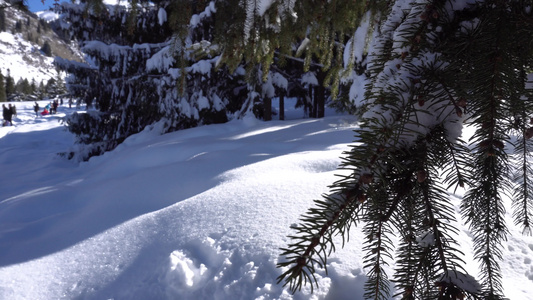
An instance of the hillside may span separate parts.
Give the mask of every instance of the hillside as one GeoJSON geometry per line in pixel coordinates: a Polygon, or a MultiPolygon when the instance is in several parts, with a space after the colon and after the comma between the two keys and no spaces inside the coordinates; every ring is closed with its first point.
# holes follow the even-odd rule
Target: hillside
{"type": "Polygon", "coordinates": [[[58,56],[71,60],[82,60],[82,56],[73,43],[69,43],[62,39],[49,25],[47,20],[39,18],[37,15],[30,12],[25,12],[10,8],[4,9],[5,21],[5,31],[0,32],[0,70],[2,74],[7,75],[9,71],[10,76],[14,78],[15,82],[21,79],[27,79],[31,82],[33,78],[36,83],[58,77],[57,71],[53,65],[53,57],[58,56]],[[51,56],[48,56],[41,50],[46,41],[51,47],[51,56]]]}

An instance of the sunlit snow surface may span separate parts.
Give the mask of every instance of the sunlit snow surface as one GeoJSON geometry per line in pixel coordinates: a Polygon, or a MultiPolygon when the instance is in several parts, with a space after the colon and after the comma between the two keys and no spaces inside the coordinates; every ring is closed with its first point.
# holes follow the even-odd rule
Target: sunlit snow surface
{"type": "MultiPolygon", "coordinates": [[[[18,112],[14,127],[0,127],[0,299],[275,299],[362,299],[365,276],[362,268],[361,235],[358,229],[353,229],[350,241],[343,250],[340,246],[328,262],[328,273],[318,270],[319,287],[311,295],[309,287],[293,295],[275,281],[281,271],[276,269],[281,247],[287,246],[290,227],[335,180],[340,157],[352,142],[356,121],[354,117],[330,114],[324,119],[301,119],[303,112],[294,110],[286,113],[292,120],[263,122],[251,118],[185,130],[161,136],[155,126],[129,138],[115,150],[85,163],[67,161],[55,155],[71,148],[75,139],[61,126],[60,118],[75,110],[61,105],[58,115],[34,117],[31,103],[16,103],[18,112]]],[[[533,238],[521,236],[509,218],[508,223],[512,234],[503,251],[506,260],[502,264],[506,294],[511,299],[533,299],[533,238]]],[[[459,239],[468,260],[467,271],[477,278],[477,265],[472,262],[471,243],[468,229],[458,225],[461,229],[459,239]]]]}

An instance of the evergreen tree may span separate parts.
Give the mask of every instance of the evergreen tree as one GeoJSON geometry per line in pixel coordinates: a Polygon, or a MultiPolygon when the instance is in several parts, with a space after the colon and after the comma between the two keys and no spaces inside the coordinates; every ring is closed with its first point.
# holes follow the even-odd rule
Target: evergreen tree
{"type": "MultiPolygon", "coordinates": [[[[144,15],[138,15],[140,22],[123,24],[122,20],[128,20],[131,14],[137,14],[139,2],[134,2],[131,11],[117,6],[114,14],[100,14],[108,8],[101,3],[84,3],[76,7],[65,5],[60,7],[65,21],[72,24],[70,35],[86,43],[82,50],[95,61],[95,65],[82,64],[57,58],[55,65],[71,74],[67,83],[71,94],[86,103],[88,108],[98,103],[99,113],[74,115],[67,121],[69,130],[79,135],[79,142],[87,145],[87,155],[96,155],[113,148],[128,136],[141,130],[146,126],[160,119],[165,115],[159,102],[158,86],[176,81],[170,77],[168,83],[162,82],[156,83],[160,76],[151,77],[146,70],[147,59],[171,44],[164,40],[172,34],[158,22],[158,8],[147,9],[144,15]]],[[[168,115],[173,116],[172,112],[169,108],[168,115]]],[[[168,93],[169,98],[176,93],[168,93]]]]}
{"type": "Polygon", "coordinates": [[[46,87],[43,82],[42,79],[37,88],[37,91],[35,95],[36,95],[38,99],[45,99],[46,95],[47,97],[46,87]]]}
{"type": "Polygon", "coordinates": [[[52,55],[52,50],[50,44],[46,40],[43,44],[42,48],[41,46],[41,50],[46,56],[51,57],[52,55]]]}
{"type": "Polygon", "coordinates": [[[366,79],[368,83],[357,146],[346,152],[342,166],[351,172],[332,185],[331,192],[316,202],[317,207],[309,210],[295,230],[293,241],[284,251],[285,260],[278,265],[286,269],[279,279],[295,291],[313,280],[316,268],[325,267],[328,254],[334,249],[333,236],[340,235],[346,242],[349,228],[360,223],[366,238],[364,263],[368,276],[365,299],[390,299],[391,295],[390,283],[394,282],[397,292],[394,296],[404,299],[504,299],[499,264],[507,232],[504,216],[503,194],[513,190],[514,219],[530,234],[533,214],[532,169],[528,166],[532,144],[533,131],[530,126],[532,90],[527,88],[528,74],[533,66],[530,43],[533,32],[533,13],[526,2],[489,0],[472,2],[431,0],[426,3],[398,0],[381,7],[381,13],[372,15],[377,21],[367,59],[366,79]],[[473,237],[474,255],[480,266],[480,275],[477,281],[464,270],[456,234],[454,208],[446,188],[459,186],[468,189],[461,203],[462,218],[469,224],[473,237]],[[476,129],[468,144],[460,139],[461,128],[465,124],[476,129]],[[396,260],[395,272],[391,277],[383,270],[394,256],[396,260]],[[392,236],[399,236],[399,246],[392,245],[392,236]]]}
{"type": "Polygon", "coordinates": [[[10,74],[10,70],[8,68],[8,73],[5,79],[6,81],[5,85],[5,89],[7,97],[8,97],[15,93],[16,92],[15,88],[15,84],[14,80],[11,76],[10,74]]]}
{"type": "Polygon", "coordinates": [[[7,29],[6,25],[6,21],[5,8],[0,8],[0,32],[5,32],[7,29]]]}
{"type": "Polygon", "coordinates": [[[229,116],[238,115],[244,102],[247,84],[241,71],[217,65],[219,60],[211,43],[214,6],[203,7],[196,5],[194,1],[171,2],[167,7],[151,7],[140,10],[113,7],[115,13],[98,15],[94,7],[105,11],[105,6],[88,3],[85,7],[86,18],[78,17],[85,10],[68,5],[62,7],[63,22],[72,23],[70,35],[80,40],[91,39],[84,43],[82,50],[95,61],[95,66],[56,59],[56,65],[71,74],[67,83],[70,93],[84,101],[89,106],[97,101],[99,112],[88,115],[75,115],[67,121],[70,130],[79,135],[81,143],[87,144],[89,155],[95,155],[114,148],[128,136],[138,132],[148,125],[161,120],[165,123],[165,132],[204,124],[226,122],[229,116]],[[191,17],[182,20],[184,10],[196,15],[193,19],[200,22],[190,23],[191,17]],[[126,21],[135,16],[137,22],[126,21]],[[124,19],[126,26],[119,26],[124,19]]]}
{"type": "Polygon", "coordinates": [[[49,30],[49,25],[45,20],[40,18],[38,22],[38,28],[38,32],[40,32],[39,30],[43,30],[43,28],[45,32],[49,30]]]}
{"type": "Polygon", "coordinates": [[[45,86],[44,87],[43,93],[53,98],[67,93],[64,81],[62,77],[61,76],[61,71],[57,71],[57,76],[54,78],[49,78],[45,86]]]}
{"type": "Polygon", "coordinates": [[[30,85],[31,91],[32,89],[32,94],[35,94],[37,92],[38,88],[36,82],[34,78],[32,78],[30,85]]]}
{"type": "Polygon", "coordinates": [[[47,93],[50,94],[55,95],[56,87],[56,79],[54,78],[49,78],[46,84],[45,88],[47,93]]]}
{"type": "MultiPolygon", "coordinates": [[[[295,36],[308,34],[305,24],[293,25],[294,6],[274,2],[272,7],[265,11],[258,1],[181,1],[168,3],[162,2],[160,7],[138,9],[144,1],[132,1],[130,10],[119,8],[112,14],[101,13],[108,8],[97,0],[93,0],[74,8],[70,5],[61,6],[59,11],[63,17],[62,22],[69,23],[70,36],[84,42],[83,50],[96,62],[96,66],[82,65],[58,59],[56,64],[73,75],[69,79],[69,91],[89,105],[96,100],[102,113],[115,120],[132,120],[132,126],[110,122],[104,123],[106,128],[70,124],[69,128],[90,128],[94,133],[83,132],[83,137],[94,136],[96,140],[86,141],[94,146],[103,137],[118,136],[122,138],[110,139],[109,147],[101,147],[104,151],[112,148],[124,137],[161,118],[169,119],[167,131],[203,124],[227,121],[229,117],[241,117],[249,113],[269,121],[271,117],[271,99],[277,93],[299,93],[300,78],[283,77],[289,82],[284,88],[272,87],[278,82],[272,79],[295,72],[284,67],[296,64],[301,71],[313,67],[324,85],[333,86],[339,76],[338,69],[329,68],[332,62],[339,59],[344,47],[336,40],[329,41],[328,48],[335,47],[335,54],[322,58],[328,52],[323,43],[307,42],[300,52],[311,53],[306,60],[295,58],[297,45],[293,41],[295,36]],[[135,118],[125,118],[128,105],[132,105],[131,98],[137,95],[151,94],[156,97],[137,96],[142,105],[154,105],[159,112],[150,116],[143,116],[141,123],[135,118]],[[286,23],[299,30],[280,30],[282,23],[286,23]],[[275,62],[278,66],[272,75],[270,69],[275,62]],[[313,56],[318,57],[316,63],[308,63],[313,56]],[[277,23],[269,25],[269,20],[281,19],[277,23]],[[98,130],[107,130],[108,134],[103,134],[98,130]]],[[[324,18],[322,23],[315,22],[311,36],[322,29],[339,23],[339,30],[331,30],[331,36],[337,39],[346,35],[347,22],[334,22],[334,18],[324,18]]],[[[313,115],[322,117],[327,93],[321,85],[314,88],[313,98],[318,105],[313,112],[323,112],[313,115]]],[[[87,122],[78,118],[73,122],[87,122]]]]}
{"type": "Polygon", "coordinates": [[[2,73],[0,71],[0,102],[5,102],[7,101],[6,88],[4,80],[4,77],[2,73]]]}
{"type": "Polygon", "coordinates": [[[15,24],[15,28],[14,31],[15,33],[19,33],[22,32],[22,22],[19,20],[17,20],[15,24]]]}
{"type": "Polygon", "coordinates": [[[22,79],[22,78],[16,83],[15,88],[16,92],[17,92],[26,96],[29,95],[31,95],[33,92],[32,88],[27,78],[22,79]]]}
{"type": "Polygon", "coordinates": [[[67,89],[65,83],[64,76],[64,72],[63,72],[58,68],[56,68],[55,86],[54,95],[55,96],[60,96],[66,94],[67,94],[67,89]]]}

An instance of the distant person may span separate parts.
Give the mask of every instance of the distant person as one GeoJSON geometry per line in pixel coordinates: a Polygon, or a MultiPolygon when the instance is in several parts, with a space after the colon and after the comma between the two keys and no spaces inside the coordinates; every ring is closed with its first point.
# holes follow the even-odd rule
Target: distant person
{"type": "Polygon", "coordinates": [[[8,126],[12,125],[11,118],[12,118],[12,114],[11,107],[6,107],[4,103],[3,105],[3,120],[4,118],[3,126],[8,126]]]}
{"type": "Polygon", "coordinates": [[[13,117],[14,116],[18,115],[17,114],[16,107],[13,103],[13,105],[10,104],[13,117]]]}
{"type": "Polygon", "coordinates": [[[8,106],[8,112],[7,116],[8,116],[9,125],[13,125],[12,119],[13,115],[13,108],[11,103],[9,103],[8,106]]]}
{"type": "Polygon", "coordinates": [[[39,115],[39,112],[40,108],[38,103],[36,102],[35,101],[34,110],[36,117],[40,116],[39,115]]]}
{"type": "Polygon", "coordinates": [[[54,100],[52,103],[52,104],[50,112],[51,114],[55,114],[57,113],[57,109],[59,105],[58,100],[54,100]]]}
{"type": "Polygon", "coordinates": [[[5,104],[2,104],[3,110],[3,119],[2,126],[6,126],[8,111],[7,106],[6,108],[5,104]]]}

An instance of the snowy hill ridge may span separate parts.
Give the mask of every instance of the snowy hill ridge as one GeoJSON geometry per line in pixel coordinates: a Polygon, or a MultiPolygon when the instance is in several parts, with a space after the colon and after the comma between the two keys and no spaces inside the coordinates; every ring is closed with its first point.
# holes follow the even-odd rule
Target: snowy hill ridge
{"type": "MultiPolygon", "coordinates": [[[[62,128],[58,120],[75,110],[62,105],[57,115],[35,118],[31,102],[17,103],[18,113],[14,127],[0,127],[0,293],[1,300],[44,299],[179,299],[183,300],[316,299],[334,300],[361,299],[366,278],[362,263],[363,234],[359,228],[352,228],[350,242],[328,259],[328,273],[318,269],[317,276],[319,285],[311,295],[309,285],[294,295],[275,281],[281,271],[276,267],[282,247],[286,247],[291,227],[336,178],[342,152],[348,150],[357,122],[353,116],[327,114],[326,118],[263,122],[250,118],[222,124],[204,126],[161,135],[157,125],[130,137],[113,151],[80,164],[61,159],[57,155],[73,146],[73,136],[62,128]]],[[[501,265],[506,296],[513,300],[533,300],[533,237],[521,235],[508,213],[507,222],[510,230],[501,265]]],[[[458,222],[458,240],[464,248],[467,272],[477,277],[477,267],[471,251],[472,242],[468,228],[458,222]]],[[[459,205],[460,194],[452,198],[459,205]]]]}
{"type": "Polygon", "coordinates": [[[39,18],[36,14],[21,11],[11,8],[5,8],[6,30],[0,33],[0,70],[5,77],[9,73],[16,83],[19,79],[27,79],[31,82],[33,80],[37,83],[53,78],[57,78],[57,71],[53,64],[54,56],[59,56],[67,59],[81,61],[82,55],[75,45],[68,43],[63,40],[53,31],[48,22],[53,20],[50,13],[43,12],[38,14],[44,18],[39,18]],[[52,56],[48,56],[40,50],[46,41],[51,46],[52,56]]]}

